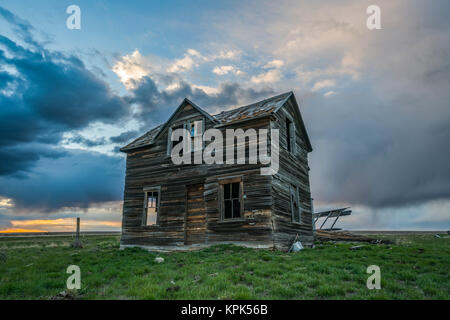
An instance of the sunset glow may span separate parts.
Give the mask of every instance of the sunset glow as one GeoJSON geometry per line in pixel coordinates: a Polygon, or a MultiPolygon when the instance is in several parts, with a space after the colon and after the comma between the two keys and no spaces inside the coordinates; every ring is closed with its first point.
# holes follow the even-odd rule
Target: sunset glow
{"type": "MultiPolygon", "coordinates": [[[[13,233],[36,232],[68,232],[75,231],[76,223],[76,218],[59,218],[57,219],[41,219],[19,220],[15,220],[9,221],[13,227],[0,230],[0,233],[13,233]]],[[[80,226],[82,231],[86,231],[107,230],[111,231],[120,230],[121,226],[121,221],[104,221],[81,219],[81,223],[80,226]]]]}
{"type": "Polygon", "coordinates": [[[14,228],[10,228],[5,230],[0,230],[0,233],[35,233],[46,232],[48,231],[36,229],[30,229],[14,228]]]}

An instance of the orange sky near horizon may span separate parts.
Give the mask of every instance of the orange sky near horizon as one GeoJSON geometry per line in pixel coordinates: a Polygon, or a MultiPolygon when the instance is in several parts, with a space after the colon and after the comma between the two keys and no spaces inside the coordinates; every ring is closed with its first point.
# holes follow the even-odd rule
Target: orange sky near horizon
{"type": "MultiPolygon", "coordinates": [[[[56,219],[42,219],[20,220],[14,220],[10,221],[12,227],[0,230],[0,233],[5,233],[50,232],[66,232],[75,231],[76,225],[76,218],[60,218],[56,219]]],[[[93,220],[81,219],[80,226],[81,231],[89,231],[112,230],[110,231],[120,230],[121,226],[121,221],[93,220]]]]}

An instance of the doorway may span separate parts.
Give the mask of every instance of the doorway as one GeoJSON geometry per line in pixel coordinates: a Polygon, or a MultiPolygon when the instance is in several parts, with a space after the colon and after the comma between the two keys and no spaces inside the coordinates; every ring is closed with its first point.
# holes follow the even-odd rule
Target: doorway
{"type": "Polygon", "coordinates": [[[186,185],[186,207],[185,230],[185,245],[203,243],[205,242],[206,222],[206,214],[204,198],[204,184],[186,185]]]}

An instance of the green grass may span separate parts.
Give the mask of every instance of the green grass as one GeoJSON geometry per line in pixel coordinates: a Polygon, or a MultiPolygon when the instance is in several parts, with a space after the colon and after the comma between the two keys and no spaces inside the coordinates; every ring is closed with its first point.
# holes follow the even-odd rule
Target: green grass
{"type": "Polygon", "coordinates": [[[75,293],[76,299],[449,299],[450,236],[446,235],[436,239],[432,235],[391,237],[396,239],[396,245],[366,245],[358,251],[348,250],[353,244],[333,243],[319,244],[314,248],[295,253],[251,249],[228,245],[218,245],[197,252],[152,253],[136,248],[119,250],[119,236],[91,236],[83,238],[84,249],[73,249],[69,247],[70,237],[0,239],[0,252],[6,254],[7,260],[0,263],[0,299],[49,299],[65,289],[67,276],[66,270],[69,265],[74,264],[80,266],[82,288],[75,293]],[[368,276],[365,269],[370,265],[378,265],[381,269],[381,290],[367,290],[366,283],[368,276]],[[159,255],[166,261],[160,264],[153,261],[159,255]]]}

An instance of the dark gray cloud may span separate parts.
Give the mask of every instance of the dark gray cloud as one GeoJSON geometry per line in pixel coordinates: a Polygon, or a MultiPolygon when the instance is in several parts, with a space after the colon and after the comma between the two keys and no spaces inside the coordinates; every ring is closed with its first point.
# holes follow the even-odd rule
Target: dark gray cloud
{"type": "MultiPolygon", "coordinates": [[[[317,94],[303,95],[303,109],[315,152],[311,153],[311,176],[314,199],[326,202],[343,202],[368,206],[376,209],[414,205],[440,199],[450,199],[450,71],[448,59],[450,55],[450,24],[437,3],[408,3],[402,11],[403,18],[386,24],[379,33],[368,33],[367,37],[372,40],[359,83],[334,89],[337,93],[329,97],[317,94]]],[[[448,3],[441,3],[443,7],[448,7],[448,3]]]]}
{"type": "Polygon", "coordinates": [[[0,7],[0,18],[4,19],[11,24],[18,37],[26,47],[0,34],[0,64],[2,68],[0,75],[0,175],[11,174],[29,170],[40,157],[52,157],[59,152],[49,150],[61,140],[64,132],[83,128],[95,121],[113,123],[119,119],[127,116],[129,108],[125,100],[112,92],[107,84],[86,68],[84,64],[79,58],[56,51],[50,51],[33,39],[31,32],[33,28],[27,22],[22,20],[9,11],[0,7]],[[32,150],[21,146],[30,143],[35,144],[32,150]]]}
{"type": "Polygon", "coordinates": [[[92,147],[104,145],[108,143],[108,142],[104,137],[97,139],[88,139],[78,134],[74,136],[70,138],[69,138],[67,142],[73,143],[80,144],[87,147],[92,147]]]}
{"type": "Polygon", "coordinates": [[[15,210],[50,212],[62,207],[74,207],[87,208],[91,203],[120,200],[123,194],[123,184],[125,171],[123,157],[113,157],[88,151],[71,151],[62,156],[56,158],[42,157],[36,162],[32,174],[21,179],[16,177],[8,176],[0,176],[0,195],[14,199],[15,210]]]}
{"type": "Polygon", "coordinates": [[[207,111],[213,111],[218,107],[224,108],[237,105],[244,103],[250,103],[262,98],[266,98],[275,93],[274,89],[267,87],[259,90],[248,88],[244,88],[240,85],[236,83],[224,83],[218,89],[217,93],[212,94],[208,94],[203,90],[195,87],[184,81],[180,81],[177,88],[169,91],[159,90],[154,80],[151,77],[147,76],[140,80],[140,81],[127,99],[130,104],[136,104],[141,106],[140,120],[144,121],[146,129],[167,120],[170,115],[181,102],[184,98],[188,98],[199,106],[203,108],[207,111]]]}
{"type": "MultiPolygon", "coordinates": [[[[63,133],[82,129],[94,122],[113,123],[128,116],[129,105],[123,98],[114,94],[106,83],[86,68],[83,62],[77,57],[56,51],[50,51],[32,37],[33,27],[9,11],[0,7],[0,17],[10,23],[18,39],[14,40],[0,34],[0,195],[13,199],[16,209],[34,209],[48,211],[67,206],[88,207],[90,203],[120,199],[123,185],[123,157],[110,157],[90,152],[70,151],[57,146],[63,139],[63,133]]],[[[92,146],[106,143],[105,139],[91,140],[76,135],[72,140],[83,145],[92,146]]]]}
{"type": "Polygon", "coordinates": [[[133,131],[127,131],[117,136],[111,137],[110,140],[113,143],[118,143],[123,144],[129,141],[130,141],[138,136],[139,132],[135,130],[131,130],[133,131]]]}
{"type": "MultiPolygon", "coordinates": [[[[131,104],[138,105],[142,112],[137,116],[144,124],[142,128],[126,132],[111,138],[90,139],[76,134],[67,141],[90,147],[114,143],[124,143],[147,131],[156,124],[165,121],[185,96],[202,106],[229,106],[244,100],[250,101],[274,93],[270,88],[259,91],[243,89],[237,84],[224,84],[217,94],[209,95],[183,81],[176,91],[160,91],[152,78],[147,77],[125,97],[114,94],[106,83],[86,67],[78,57],[61,52],[48,50],[32,36],[33,27],[7,10],[0,7],[0,17],[10,23],[18,39],[14,40],[0,34],[0,85],[0,196],[12,198],[17,210],[53,211],[66,206],[88,207],[90,203],[122,199],[124,167],[123,155],[115,157],[84,151],[73,151],[57,147],[67,133],[82,129],[95,122],[116,124],[128,119],[131,104]]],[[[165,81],[173,81],[172,75],[165,75],[165,81]]]]}
{"type": "Polygon", "coordinates": [[[63,156],[67,153],[65,151],[59,150],[42,145],[29,144],[27,143],[21,145],[4,147],[0,148],[0,176],[5,175],[11,175],[15,177],[24,177],[24,171],[28,171],[41,157],[45,157],[55,159],[63,156]]]}

